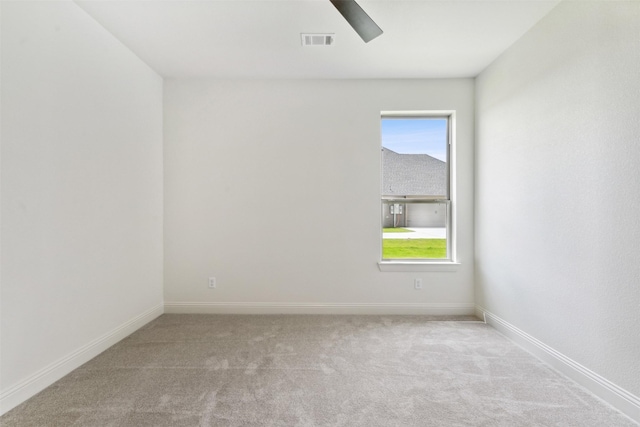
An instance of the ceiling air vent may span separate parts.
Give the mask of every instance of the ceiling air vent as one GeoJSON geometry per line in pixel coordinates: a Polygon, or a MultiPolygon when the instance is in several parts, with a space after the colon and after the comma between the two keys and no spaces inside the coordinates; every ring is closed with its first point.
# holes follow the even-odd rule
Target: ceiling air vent
{"type": "Polygon", "coordinates": [[[334,41],[334,34],[306,34],[302,33],[301,36],[303,46],[328,46],[333,45],[334,41]]]}

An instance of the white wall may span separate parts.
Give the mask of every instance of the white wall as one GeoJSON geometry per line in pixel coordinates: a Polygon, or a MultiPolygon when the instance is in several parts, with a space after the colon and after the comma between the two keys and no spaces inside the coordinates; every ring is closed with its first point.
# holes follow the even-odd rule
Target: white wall
{"type": "Polygon", "coordinates": [[[628,392],[640,397],[640,264],[638,257],[640,246],[640,78],[640,2],[563,2],[477,78],[476,190],[476,280],[478,304],[505,321],[628,392]]]}
{"type": "Polygon", "coordinates": [[[2,131],[2,194],[1,379],[2,412],[9,409],[150,318],[162,312],[162,79],[72,2],[2,2],[2,131]]]}
{"type": "Polygon", "coordinates": [[[414,303],[420,313],[436,308],[468,311],[473,305],[473,181],[473,79],[419,81],[275,81],[165,80],[165,302],[169,311],[258,311],[284,301],[275,311],[308,311],[312,310],[303,304],[325,304],[342,307],[345,312],[410,312],[414,303]],[[380,272],[377,265],[380,255],[380,112],[384,110],[457,110],[458,212],[458,252],[462,265],[454,272],[380,272]],[[413,278],[422,277],[426,285],[422,291],[413,290],[413,278]],[[219,285],[214,291],[207,288],[207,276],[216,276],[219,285]]]}

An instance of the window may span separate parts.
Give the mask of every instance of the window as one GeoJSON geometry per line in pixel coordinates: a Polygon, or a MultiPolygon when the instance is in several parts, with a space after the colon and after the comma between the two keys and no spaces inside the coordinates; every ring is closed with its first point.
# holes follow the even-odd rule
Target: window
{"type": "Polygon", "coordinates": [[[381,122],[382,187],[381,196],[382,218],[382,261],[445,262],[453,261],[451,177],[452,113],[390,113],[382,113],[381,122]]]}

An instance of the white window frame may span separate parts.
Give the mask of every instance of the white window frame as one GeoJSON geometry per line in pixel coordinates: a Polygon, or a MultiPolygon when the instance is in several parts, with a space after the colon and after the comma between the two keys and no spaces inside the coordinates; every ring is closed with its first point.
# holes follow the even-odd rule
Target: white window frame
{"type": "MultiPolygon", "coordinates": [[[[382,259],[382,243],[383,221],[382,214],[380,218],[380,243],[379,247],[380,251],[378,265],[381,272],[434,271],[457,271],[457,266],[461,263],[457,262],[456,237],[456,209],[457,205],[456,200],[456,112],[452,110],[428,111],[382,111],[380,117],[381,121],[386,118],[445,118],[448,122],[448,152],[447,165],[449,177],[448,182],[448,198],[390,199],[402,203],[422,201],[428,203],[447,203],[446,227],[447,231],[447,259],[382,259]]],[[[382,155],[380,161],[380,203],[391,201],[382,197],[383,192],[382,185],[382,155]]],[[[382,145],[382,136],[380,140],[382,145]]]]}

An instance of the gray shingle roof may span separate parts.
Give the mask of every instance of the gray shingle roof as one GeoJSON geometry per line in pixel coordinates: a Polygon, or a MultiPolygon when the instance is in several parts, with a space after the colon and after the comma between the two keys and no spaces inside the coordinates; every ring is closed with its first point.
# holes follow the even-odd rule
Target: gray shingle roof
{"type": "Polygon", "coordinates": [[[383,147],[382,151],[383,169],[383,196],[446,196],[446,163],[426,154],[400,154],[383,147]]]}

